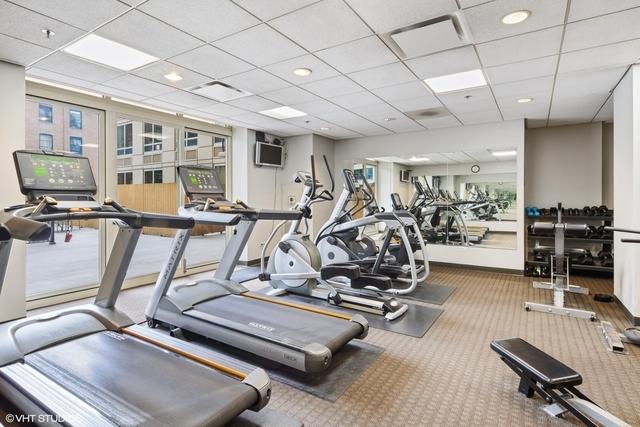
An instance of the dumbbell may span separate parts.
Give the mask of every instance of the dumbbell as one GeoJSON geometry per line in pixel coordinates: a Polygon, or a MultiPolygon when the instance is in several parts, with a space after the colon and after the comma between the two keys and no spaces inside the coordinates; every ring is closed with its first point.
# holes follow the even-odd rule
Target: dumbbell
{"type": "Polygon", "coordinates": [[[540,210],[539,208],[540,215],[543,216],[548,216],[549,214],[549,210],[545,208],[541,208],[540,210]]]}
{"type": "Polygon", "coordinates": [[[549,215],[553,216],[557,216],[558,212],[558,211],[557,207],[551,207],[549,210],[549,215]]]}
{"type": "Polygon", "coordinates": [[[585,216],[591,216],[591,208],[588,206],[584,206],[582,210],[582,215],[585,216]]]}
{"type": "Polygon", "coordinates": [[[613,256],[610,252],[606,251],[601,251],[597,254],[597,258],[599,259],[601,265],[605,267],[613,267],[613,256]]]}
{"type": "Polygon", "coordinates": [[[540,269],[540,276],[543,277],[550,277],[550,268],[547,266],[542,266],[540,269]]]}
{"type": "Polygon", "coordinates": [[[597,215],[600,216],[608,216],[609,212],[609,210],[607,206],[606,205],[602,205],[598,208],[597,212],[598,211],[597,215]]]}
{"type": "Polygon", "coordinates": [[[593,265],[595,264],[594,259],[589,251],[588,250],[585,254],[581,255],[577,258],[577,262],[581,265],[593,265]]]}

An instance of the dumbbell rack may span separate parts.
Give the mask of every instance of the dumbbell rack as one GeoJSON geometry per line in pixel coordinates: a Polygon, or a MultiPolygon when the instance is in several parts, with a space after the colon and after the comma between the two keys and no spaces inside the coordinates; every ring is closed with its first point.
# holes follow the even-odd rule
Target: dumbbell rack
{"type": "MultiPolygon", "coordinates": [[[[533,256],[533,251],[536,241],[543,243],[550,243],[554,241],[554,236],[542,236],[529,234],[529,225],[536,221],[547,221],[552,222],[558,218],[554,215],[542,215],[538,216],[525,216],[525,246],[527,250],[525,254],[525,272],[527,266],[540,267],[545,267],[549,265],[549,261],[536,261],[533,256]]],[[[612,253],[613,239],[586,238],[572,237],[565,237],[565,241],[573,247],[578,247],[590,249],[594,246],[598,246],[602,250],[612,253]]],[[[575,216],[563,215],[563,221],[569,223],[586,223],[589,225],[596,225],[613,226],[613,211],[609,211],[610,215],[602,216],[580,215],[575,216]]],[[[597,261],[595,265],[583,265],[575,263],[570,263],[570,271],[574,274],[589,274],[589,273],[613,275],[613,267],[598,265],[597,261]]]]}

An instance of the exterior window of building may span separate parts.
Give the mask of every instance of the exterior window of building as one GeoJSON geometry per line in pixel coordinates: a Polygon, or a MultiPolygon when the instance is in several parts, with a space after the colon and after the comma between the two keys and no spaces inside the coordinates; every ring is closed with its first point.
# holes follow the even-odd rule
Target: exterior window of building
{"type": "Polygon", "coordinates": [[[118,185],[132,184],[133,182],[133,173],[131,172],[122,172],[117,174],[117,181],[118,185]]]}
{"type": "Polygon", "coordinates": [[[159,184],[163,182],[163,172],[160,168],[156,170],[148,170],[144,171],[144,183],[147,184],[159,184]]]}
{"type": "Polygon", "coordinates": [[[225,152],[226,138],[217,136],[213,136],[213,145],[214,157],[223,157],[225,156],[225,152]]]}
{"type": "Polygon", "coordinates": [[[53,150],[53,135],[49,134],[40,133],[39,136],[39,148],[43,150],[53,150]]]}
{"type": "Polygon", "coordinates": [[[144,123],[144,152],[146,153],[156,151],[162,151],[162,134],[163,132],[162,125],[153,124],[149,123],[144,123]]]}
{"type": "Polygon", "coordinates": [[[131,122],[127,123],[118,124],[117,129],[117,156],[129,155],[133,154],[133,124],[131,122]]]}
{"type": "Polygon", "coordinates": [[[81,137],[77,137],[71,136],[69,139],[70,142],[69,147],[69,151],[76,154],[83,154],[83,144],[82,139],[81,137]]]}
{"type": "Polygon", "coordinates": [[[69,110],[69,127],[72,129],[82,129],[82,112],[78,110],[69,110]]]}
{"type": "Polygon", "coordinates": [[[197,147],[198,143],[198,136],[197,132],[185,131],[185,136],[184,143],[185,147],[197,147]]]}
{"type": "Polygon", "coordinates": [[[39,104],[39,121],[43,122],[52,123],[53,121],[53,108],[51,105],[43,104],[39,104]]]}

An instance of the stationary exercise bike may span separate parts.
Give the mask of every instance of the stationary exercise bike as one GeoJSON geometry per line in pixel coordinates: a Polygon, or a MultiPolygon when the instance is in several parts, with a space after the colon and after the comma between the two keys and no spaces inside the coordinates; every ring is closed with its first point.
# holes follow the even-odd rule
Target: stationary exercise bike
{"type": "Polygon", "coordinates": [[[273,251],[265,268],[266,249],[274,237],[288,221],[283,221],[277,225],[264,245],[261,256],[261,273],[258,278],[263,281],[269,281],[274,288],[270,295],[277,295],[286,292],[322,299],[334,305],[382,315],[388,320],[398,319],[408,310],[408,306],[393,298],[385,297],[370,289],[389,289],[393,284],[388,276],[363,271],[356,263],[336,263],[323,266],[320,252],[308,234],[308,221],[311,216],[311,206],[316,203],[333,200],[332,194],[334,182],[329,165],[325,157],[324,162],[332,182],[331,191],[321,190],[322,186],[316,179],[314,157],[311,155],[311,174],[304,172],[297,172],[294,181],[304,185],[302,197],[293,209],[303,211],[303,218],[292,222],[288,233],[283,236],[273,251]],[[302,231],[303,221],[307,228],[302,231]]]}

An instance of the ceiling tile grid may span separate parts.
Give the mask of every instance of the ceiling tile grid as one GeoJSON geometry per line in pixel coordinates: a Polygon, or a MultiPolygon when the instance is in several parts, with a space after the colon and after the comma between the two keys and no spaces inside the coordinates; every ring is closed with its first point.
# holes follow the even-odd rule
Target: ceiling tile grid
{"type": "MultiPolygon", "coordinates": [[[[611,119],[611,107],[603,108],[611,92],[629,65],[640,59],[640,0],[513,0],[217,0],[182,0],[179,10],[171,0],[126,1],[104,0],[92,7],[84,0],[66,0],[63,8],[42,0],[0,1],[0,11],[5,19],[0,24],[0,59],[27,66],[28,76],[92,90],[218,121],[223,118],[233,123],[292,135],[313,132],[334,138],[387,134],[526,117],[528,127],[611,119]],[[63,47],[91,32],[158,57],[158,61],[128,73],[60,52],[63,47]],[[428,40],[430,54],[405,59],[387,45],[383,33],[442,17],[460,20],[466,46],[458,47],[449,40],[428,40]],[[421,80],[482,68],[489,86],[435,95],[421,80]],[[224,103],[190,93],[191,88],[218,79],[251,95],[224,103]],[[259,111],[289,105],[309,115],[290,123],[264,116],[259,111]],[[444,106],[452,115],[414,120],[404,113],[444,106]],[[506,26],[499,21],[510,12],[525,9],[532,13],[525,22],[506,26]],[[164,76],[177,73],[183,79],[171,82],[164,76]],[[297,69],[311,70],[307,76],[293,73],[297,69]],[[51,29],[56,34],[48,39],[42,29],[51,29]],[[521,98],[534,98],[530,103],[518,103],[521,98]]],[[[426,30],[395,37],[400,41],[420,45],[420,34],[433,34],[426,30]]]]}

